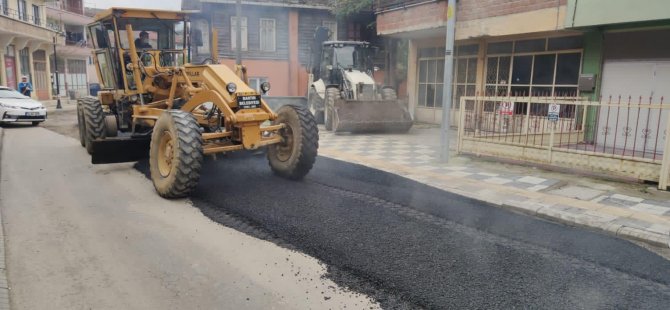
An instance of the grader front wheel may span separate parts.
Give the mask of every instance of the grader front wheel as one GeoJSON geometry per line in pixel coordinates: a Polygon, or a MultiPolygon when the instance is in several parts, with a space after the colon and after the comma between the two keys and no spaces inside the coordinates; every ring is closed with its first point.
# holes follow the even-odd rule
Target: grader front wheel
{"type": "Polygon", "coordinates": [[[150,147],[150,175],[156,190],[161,197],[168,198],[177,198],[186,197],[196,186],[200,177],[200,172],[203,160],[203,143],[199,125],[192,114],[178,110],[171,110],[163,113],[154,126],[150,147]]]}
{"type": "Polygon", "coordinates": [[[106,137],[105,131],[104,118],[105,116],[100,101],[93,97],[85,97],[80,100],[82,110],[81,114],[82,118],[79,119],[80,123],[79,122],[80,138],[83,130],[83,141],[82,145],[86,147],[88,153],[93,154],[93,141],[97,139],[102,139],[106,137]]]}
{"type": "Polygon", "coordinates": [[[278,117],[272,124],[285,124],[286,127],[280,130],[280,134],[283,138],[283,142],[269,146],[267,153],[270,166],[273,172],[278,175],[293,180],[301,180],[311,169],[316,159],[318,146],[318,129],[313,115],[307,108],[295,105],[287,105],[280,108],[277,113],[278,117]]]}

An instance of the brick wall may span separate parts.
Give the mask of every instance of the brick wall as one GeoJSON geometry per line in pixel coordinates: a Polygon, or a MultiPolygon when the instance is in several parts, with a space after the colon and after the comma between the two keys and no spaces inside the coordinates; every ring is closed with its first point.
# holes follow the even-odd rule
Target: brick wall
{"type": "MultiPolygon", "coordinates": [[[[433,28],[444,25],[447,18],[447,1],[442,0],[431,3],[429,3],[407,8],[385,11],[381,10],[385,4],[390,8],[393,1],[377,1],[375,9],[380,12],[377,16],[378,34],[389,34],[399,32],[433,28]]],[[[533,11],[551,8],[556,8],[567,4],[567,0],[459,0],[457,7],[457,20],[459,22],[499,16],[533,11]]]]}
{"type": "Polygon", "coordinates": [[[438,2],[425,4],[404,9],[395,10],[382,13],[377,15],[377,32],[380,34],[388,34],[398,32],[415,30],[420,29],[434,28],[444,25],[447,18],[447,1],[440,1],[438,2]]]}
{"type": "Polygon", "coordinates": [[[462,0],[458,2],[457,9],[457,21],[465,21],[491,17],[520,13],[549,8],[555,8],[561,5],[566,5],[567,0],[462,0]]]}

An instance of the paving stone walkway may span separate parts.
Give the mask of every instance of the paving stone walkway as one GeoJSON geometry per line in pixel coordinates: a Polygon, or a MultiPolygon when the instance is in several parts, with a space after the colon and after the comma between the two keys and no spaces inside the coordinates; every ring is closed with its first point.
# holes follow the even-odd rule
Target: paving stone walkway
{"type": "Polygon", "coordinates": [[[595,228],[624,237],[647,242],[657,246],[670,247],[670,201],[665,199],[652,199],[623,194],[620,189],[631,185],[623,183],[605,190],[570,184],[564,180],[575,176],[565,175],[561,179],[551,177],[557,173],[546,173],[542,170],[533,169],[532,173],[519,173],[522,169],[491,169],[490,165],[482,165],[473,160],[466,164],[456,161],[452,164],[443,164],[438,161],[438,150],[433,143],[427,143],[435,131],[412,129],[412,139],[403,139],[395,135],[365,134],[335,134],[321,129],[320,136],[320,155],[361,164],[401,175],[435,187],[491,203],[503,207],[570,224],[595,228]]]}

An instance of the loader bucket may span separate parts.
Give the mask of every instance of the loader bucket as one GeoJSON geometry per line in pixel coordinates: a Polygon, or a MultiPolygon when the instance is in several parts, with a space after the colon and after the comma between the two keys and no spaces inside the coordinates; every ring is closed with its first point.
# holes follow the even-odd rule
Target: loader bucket
{"type": "Polygon", "coordinates": [[[150,137],[142,138],[108,138],[100,140],[90,141],[93,143],[92,164],[106,164],[138,161],[149,157],[150,137]]]}
{"type": "Polygon", "coordinates": [[[407,132],[413,124],[411,116],[401,100],[388,101],[376,100],[338,100],[335,104],[335,114],[333,118],[333,131],[338,132],[407,132]]]}

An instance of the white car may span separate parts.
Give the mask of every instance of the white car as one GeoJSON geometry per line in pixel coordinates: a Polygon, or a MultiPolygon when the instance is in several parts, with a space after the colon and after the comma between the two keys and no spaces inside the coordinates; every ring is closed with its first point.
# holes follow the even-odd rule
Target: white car
{"type": "Polygon", "coordinates": [[[34,127],[47,119],[47,110],[43,105],[43,104],[28,97],[11,88],[0,86],[0,124],[6,123],[25,122],[30,122],[34,127]]]}

